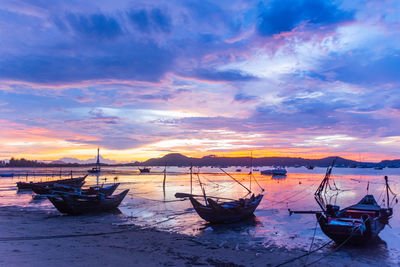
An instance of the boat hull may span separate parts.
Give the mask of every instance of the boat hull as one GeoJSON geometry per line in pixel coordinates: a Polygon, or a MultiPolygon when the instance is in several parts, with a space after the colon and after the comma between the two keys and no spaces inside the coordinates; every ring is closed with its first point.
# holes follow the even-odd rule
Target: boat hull
{"type": "Polygon", "coordinates": [[[61,213],[65,213],[71,215],[79,215],[89,213],[98,212],[102,212],[110,210],[117,208],[122,201],[128,193],[129,189],[128,189],[117,195],[103,197],[100,195],[89,196],[81,195],[68,195],[52,196],[48,198],[51,202],[61,213]]]}
{"type": "Polygon", "coordinates": [[[194,198],[192,197],[189,198],[194,208],[200,217],[206,221],[217,224],[232,223],[248,219],[249,217],[253,216],[254,212],[264,196],[260,194],[261,195],[256,196],[254,201],[252,201],[246,205],[241,206],[225,207],[221,205],[210,199],[208,199],[208,205],[206,206],[202,204],[194,198]]]}
{"type": "Polygon", "coordinates": [[[44,187],[49,186],[54,186],[54,184],[73,185],[77,185],[82,184],[85,179],[88,176],[86,175],[83,177],[73,178],[67,179],[57,180],[42,182],[33,183],[33,182],[16,182],[18,189],[31,189],[32,191],[32,187],[36,185],[36,186],[40,186],[44,187]]]}
{"type": "Polygon", "coordinates": [[[387,221],[384,216],[380,216],[375,218],[365,217],[367,219],[361,220],[354,220],[353,222],[337,223],[332,223],[332,221],[336,220],[340,222],[340,218],[331,218],[327,217],[321,213],[317,213],[316,216],[319,224],[324,234],[334,241],[338,244],[347,243],[345,244],[360,245],[364,245],[368,243],[372,240],[377,238],[379,234],[384,228],[387,223],[387,221]]]}

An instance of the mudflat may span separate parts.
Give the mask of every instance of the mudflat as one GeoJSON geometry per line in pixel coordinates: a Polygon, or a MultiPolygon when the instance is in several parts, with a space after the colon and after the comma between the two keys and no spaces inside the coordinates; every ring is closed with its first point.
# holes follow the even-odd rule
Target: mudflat
{"type": "MultiPolygon", "coordinates": [[[[274,266],[294,257],[303,255],[305,251],[289,251],[283,248],[268,248],[258,245],[239,246],[222,241],[212,241],[201,238],[160,231],[153,228],[145,228],[134,225],[134,218],[127,218],[118,212],[79,216],[69,216],[61,215],[56,211],[44,211],[36,208],[12,206],[0,207],[0,266],[140,266],[193,266],[197,265],[212,266],[274,266]]],[[[288,266],[301,265],[300,261],[289,263],[288,266]]],[[[321,262],[329,266],[330,259],[323,259],[321,262]]],[[[320,255],[309,258],[317,259],[320,255]]]]}

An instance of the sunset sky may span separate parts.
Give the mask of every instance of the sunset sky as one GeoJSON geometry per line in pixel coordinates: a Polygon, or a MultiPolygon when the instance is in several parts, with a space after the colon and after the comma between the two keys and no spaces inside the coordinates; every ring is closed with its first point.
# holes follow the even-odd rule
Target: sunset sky
{"type": "Polygon", "coordinates": [[[15,157],[52,160],[67,157],[85,159],[94,157],[98,146],[104,158],[120,161],[130,161],[162,156],[171,152],[179,152],[189,156],[217,155],[226,156],[249,156],[252,150],[254,156],[295,156],[314,158],[337,155],[356,160],[373,161],[400,158],[400,1],[324,1],[320,0],[224,1],[173,1],[104,1],[14,0],[0,3],[0,159],[15,157]]]}

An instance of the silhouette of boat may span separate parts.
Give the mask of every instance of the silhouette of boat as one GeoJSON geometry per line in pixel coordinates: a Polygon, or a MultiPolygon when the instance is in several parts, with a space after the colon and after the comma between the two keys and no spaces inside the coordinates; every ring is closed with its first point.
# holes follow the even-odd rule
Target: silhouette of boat
{"type": "MultiPolygon", "coordinates": [[[[234,199],[219,197],[207,196],[199,176],[197,175],[198,180],[204,195],[196,195],[184,193],[176,193],[175,198],[184,198],[188,197],[195,210],[201,218],[208,222],[217,224],[232,223],[244,220],[251,217],[263,198],[263,194],[254,195],[250,189],[249,189],[233,177],[220,168],[222,171],[248,191],[247,195],[252,194],[251,196],[246,198],[234,199]],[[205,203],[205,204],[200,203],[196,198],[203,198],[205,203]]],[[[251,174],[250,179],[256,179],[251,174]]]]}
{"type": "Polygon", "coordinates": [[[101,193],[107,195],[112,195],[119,185],[119,183],[115,183],[115,184],[108,186],[92,186],[88,188],[81,188],[81,186],[67,186],[59,184],[55,184],[52,186],[45,186],[35,185],[32,187],[32,191],[37,194],[44,195],[55,194],[59,193],[57,194],[68,192],[85,195],[91,195],[101,193]]]}
{"type": "Polygon", "coordinates": [[[91,169],[87,170],[88,173],[92,174],[96,174],[101,172],[100,164],[99,153],[99,147],[97,150],[98,154],[97,152],[97,157],[96,166],[91,169]]]}
{"type": "Polygon", "coordinates": [[[40,186],[44,187],[48,186],[50,187],[55,185],[53,184],[72,185],[83,185],[84,181],[87,176],[86,174],[85,176],[81,177],[65,179],[56,180],[43,182],[35,182],[37,183],[31,182],[16,182],[18,189],[31,189],[32,191],[33,186],[40,186]]]}
{"type": "Polygon", "coordinates": [[[141,174],[142,173],[150,173],[150,170],[152,169],[145,167],[141,168],[138,168],[141,174]]]}
{"type": "Polygon", "coordinates": [[[317,202],[322,211],[290,211],[290,214],[295,213],[311,213],[315,214],[318,222],[324,234],[339,244],[349,243],[350,244],[366,244],[373,239],[378,237],[379,233],[384,229],[385,225],[389,224],[389,220],[393,214],[393,210],[389,205],[389,192],[393,193],[388,184],[388,177],[385,175],[386,191],[386,199],[387,207],[383,208],[377,203],[373,195],[366,194],[358,203],[342,209],[338,206],[329,204],[324,204],[327,202],[323,194],[329,189],[339,190],[336,185],[332,186],[329,183],[329,178],[333,167],[333,163],[327,170],[325,177],[314,195],[317,202]]]}
{"type": "Polygon", "coordinates": [[[56,208],[59,212],[64,213],[71,215],[78,215],[95,212],[101,212],[111,210],[117,208],[122,201],[128,193],[129,189],[127,189],[119,194],[108,196],[104,194],[86,195],[74,194],[70,194],[66,193],[47,197],[56,208]]]}
{"type": "Polygon", "coordinates": [[[278,167],[278,168],[263,170],[260,172],[262,175],[285,175],[287,174],[287,170],[286,169],[282,167],[278,167]]]}

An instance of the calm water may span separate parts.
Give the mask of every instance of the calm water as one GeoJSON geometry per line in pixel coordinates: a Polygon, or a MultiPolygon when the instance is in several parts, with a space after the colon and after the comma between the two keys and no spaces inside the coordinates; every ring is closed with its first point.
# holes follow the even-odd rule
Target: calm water
{"type": "MultiPolygon", "coordinates": [[[[272,249],[278,246],[290,249],[299,248],[308,251],[316,224],[315,215],[289,215],[288,208],[295,210],[319,210],[313,196],[327,169],[321,167],[310,170],[303,168],[288,168],[288,175],[284,177],[263,176],[256,173],[254,175],[258,182],[265,190],[264,198],[255,213],[255,218],[243,223],[219,226],[209,225],[201,219],[193,209],[189,201],[179,201],[173,196],[177,192],[190,192],[190,177],[188,168],[169,167],[166,182],[165,197],[162,186],[163,176],[162,167],[151,169],[151,174],[139,174],[136,168],[115,168],[107,170],[115,172],[100,177],[90,176],[85,180],[87,185],[106,182],[112,182],[114,177],[118,174],[118,180],[121,184],[118,190],[130,189],[129,194],[120,206],[120,210],[127,216],[127,222],[185,234],[199,236],[205,240],[220,242],[221,247],[225,243],[234,243],[239,247],[244,244],[248,245],[259,244],[272,249]]],[[[332,198],[331,202],[343,207],[357,203],[367,193],[367,185],[369,181],[369,193],[374,195],[379,204],[383,205],[384,175],[388,175],[391,188],[396,193],[400,192],[400,169],[387,169],[381,170],[365,169],[335,168],[331,176],[339,188],[345,190],[339,194],[338,198],[332,198]]],[[[400,213],[399,206],[395,204],[393,217],[390,222],[391,228],[387,227],[379,234],[382,240],[375,245],[361,249],[346,247],[335,253],[364,264],[377,264],[383,262],[388,265],[399,264],[400,260],[400,213]]],[[[202,168],[199,175],[208,195],[234,198],[243,197],[247,191],[216,168],[202,168]]],[[[17,193],[15,183],[20,180],[25,181],[25,176],[10,178],[0,178],[0,206],[14,205],[36,207],[45,211],[55,210],[48,200],[33,200],[31,192],[17,193]]],[[[250,187],[248,169],[241,168],[243,173],[237,173],[235,167],[225,169],[245,185],[250,187]]],[[[318,226],[315,233],[315,248],[329,241],[318,226]]],[[[193,194],[202,194],[195,174],[193,175],[193,194]]],[[[1,169],[2,172],[26,172],[32,169],[1,169]]],[[[34,169],[37,174],[44,171],[56,173],[60,169],[34,169]]],[[[252,188],[256,194],[260,190],[253,180],[252,188]]],[[[333,246],[324,248],[323,252],[330,252],[333,246]]],[[[84,172],[84,169],[74,168],[74,172],[84,172]]],[[[34,181],[46,180],[35,176],[34,181]]]]}

